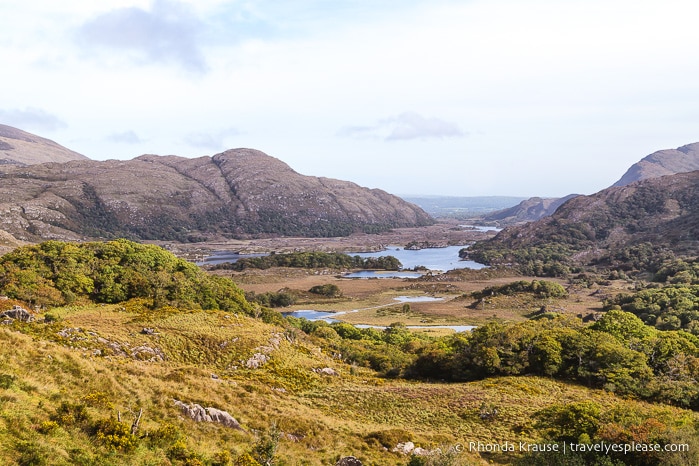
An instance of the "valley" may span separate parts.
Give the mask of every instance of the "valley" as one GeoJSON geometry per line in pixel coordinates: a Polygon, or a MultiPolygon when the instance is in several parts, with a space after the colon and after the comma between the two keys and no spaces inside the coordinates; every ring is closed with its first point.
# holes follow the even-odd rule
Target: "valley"
{"type": "Polygon", "coordinates": [[[696,145],[650,154],[615,187],[567,199],[494,197],[417,197],[413,200],[446,215],[434,219],[421,207],[380,190],[364,188],[348,182],[298,174],[281,161],[253,149],[236,149],[196,159],[148,155],[128,161],[95,162],[45,139],[8,127],[0,127],[3,187],[0,191],[0,409],[0,463],[26,465],[197,465],[216,466],[375,465],[384,466],[546,465],[647,466],[699,464],[699,241],[697,234],[696,145]],[[610,450],[609,446],[645,445],[648,450],[610,450]],[[237,263],[224,263],[225,256],[236,256],[237,263]],[[56,162],[42,163],[54,151],[56,162]]]}

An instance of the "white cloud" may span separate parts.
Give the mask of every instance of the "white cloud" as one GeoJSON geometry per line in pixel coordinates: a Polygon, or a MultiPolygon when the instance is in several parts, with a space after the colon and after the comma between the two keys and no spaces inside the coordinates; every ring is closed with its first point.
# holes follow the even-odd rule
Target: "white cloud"
{"type": "Polygon", "coordinates": [[[696,21],[699,6],[691,0],[567,0],[416,0],[377,2],[366,0],[295,0],[287,2],[256,0],[86,0],[9,0],[0,2],[0,61],[4,69],[0,117],[12,117],[16,126],[37,131],[56,131],[50,136],[82,154],[125,158],[144,153],[164,153],[188,156],[238,146],[262,149],[308,174],[339,177],[401,193],[419,175],[420,191],[483,194],[567,194],[564,190],[588,192],[617,180],[630,164],[656,150],[697,141],[699,98],[696,21]],[[422,161],[428,153],[435,171],[395,173],[402,160],[422,161]],[[231,125],[245,131],[223,134],[219,127],[231,125]],[[470,171],[480,174],[465,184],[463,173],[470,171]]]}
{"type": "Polygon", "coordinates": [[[43,109],[28,107],[23,110],[17,109],[10,109],[6,110],[0,109],[0,121],[10,126],[27,131],[53,131],[67,127],[66,123],[54,115],[47,112],[43,109]]]}
{"type": "Polygon", "coordinates": [[[175,0],[154,0],[150,10],[134,7],[117,8],[93,18],[85,23],[79,30],[79,37],[83,46],[91,48],[106,48],[123,51],[134,54],[134,58],[141,64],[151,62],[175,63],[190,71],[200,73],[207,70],[206,62],[198,40],[204,25],[189,6],[175,0]]]}
{"type": "Polygon", "coordinates": [[[374,126],[350,126],[342,128],[338,133],[340,135],[360,139],[382,139],[386,141],[397,141],[404,140],[460,137],[465,135],[456,124],[437,118],[428,118],[413,112],[408,112],[381,120],[374,126]]]}
{"type": "Polygon", "coordinates": [[[112,142],[130,144],[140,144],[145,141],[137,135],[134,131],[130,130],[125,132],[117,133],[112,133],[107,139],[112,142]]]}
{"type": "Polygon", "coordinates": [[[183,141],[190,146],[197,148],[216,151],[231,148],[226,146],[226,140],[232,136],[236,136],[241,134],[241,132],[235,128],[228,128],[213,132],[192,132],[186,135],[183,141]]]}

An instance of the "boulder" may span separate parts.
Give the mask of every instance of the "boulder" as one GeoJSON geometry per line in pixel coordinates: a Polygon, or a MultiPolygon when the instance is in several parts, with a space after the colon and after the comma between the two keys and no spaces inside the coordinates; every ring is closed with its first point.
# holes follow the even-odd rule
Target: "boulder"
{"type": "Polygon", "coordinates": [[[333,369],[329,367],[324,367],[326,368],[320,368],[314,369],[314,373],[315,372],[322,375],[333,376],[339,376],[339,374],[333,369]]]}
{"type": "Polygon", "coordinates": [[[216,422],[225,426],[239,430],[244,430],[237,420],[227,412],[215,408],[207,407],[205,409],[212,422],[216,422]]]}
{"type": "Polygon", "coordinates": [[[34,316],[27,310],[18,305],[14,305],[12,309],[0,313],[0,318],[7,318],[24,322],[30,322],[34,321],[34,316]]]}
{"type": "Polygon", "coordinates": [[[246,367],[252,369],[256,369],[260,367],[266,363],[270,358],[266,354],[260,353],[255,353],[251,358],[244,362],[246,367]]]}
{"type": "Polygon", "coordinates": [[[335,465],[336,466],[362,466],[362,462],[360,460],[353,456],[347,456],[349,457],[344,457],[339,460],[335,465]]]}
{"type": "Polygon", "coordinates": [[[181,409],[184,414],[196,422],[213,422],[221,424],[227,427],[243,431],[245,431],[237,420],[231,415],[225,411],[210,407],[205,408],[198,404],[187,404],[178,400],[174,400],[174,404],[181,409]]]}
{"type": "Polygon", "coordinates": [[[402,454],[407,455],[414,451],[415,450],[415,446],[413,442],[407,441],[409,442],[402,443],[398,443],[396,447],[391,451],[394,452],[402,454]]]}

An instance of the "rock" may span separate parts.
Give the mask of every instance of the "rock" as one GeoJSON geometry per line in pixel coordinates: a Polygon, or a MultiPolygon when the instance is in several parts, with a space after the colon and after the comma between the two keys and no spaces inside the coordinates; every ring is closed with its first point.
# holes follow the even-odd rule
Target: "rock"
{"type": "Polygon", "coordinates": [[[256,369],[260,367],[266,363],[270,358],[270,357],[265,354],[261,353],[255,353],[251,358],[244,362],[244,365],[248,368],[252,369],[256,369]]]}
{"type": "Polygon", "coordinates": [[[347,456],[349,457],[344,457],[339,460],[335,465],[336,466],[362,466],[362,462],[360,460],[353,456],[347,456]]]}
{"type": "Polygon", "coordinates": [[[227,427],[233,428],[239,430],[244,430],[237,420],[227,412],[214,408],[209,407],[205,408],[206,412],[213,422],[219,423],[227,427]]]}
{"type": "Polygon", "coordinates": [[[131,357],[138,360],[150,362],[161,362],[165,360],[165,356],[160,349],[156,348],[152,348],[144,345],[131,349],[131,357]]]}
{"type": "Polygon", "coordinates": [[[322,375],[333,376],[339,376],[339,373],[333,369],[329,367],[324,367],[326,368],[313,369],[313,371],[317,373],[322,375]]]}
{"type": "Polygon", "coordinates": [[[189,417],[196,422],[213,422],[212,418],[207,414],[206,410],[201,405],[195,404],[188,405],[180,401],[174,400],[176,406],[180,407],[184,414],[189,417]]]}
{"type": "Polygon", "coordinates": [[[146,335],[153,335],[155,334],[155,330],[151,328],[143,328],[140,333],[146,335]]]}
{"type": "Polygon", "coordinates": [[[0,313],[0,318],[9,318],[14,320],[18,320],[22,322],[31,322],[35,320],[33,315],[27,310],[18,305],[14,305],[12,309],[0,313]]]}
{"type": "Polygon", "coordinates": [[[413,442],[407,441],[409,442],[402,443],[398,443],[397,446],[391,451],[394,452],[400,453],[402,454],[407,455],[414,451],[415,450],[415,446],[413,442]]]}
{"type": "Polygon", "coordinates": [[[419,456],[426,456],[431,454],[433,452],[420,447],[416,447],[412,452],[412,455],[419,456]]]}
{"type": "Polygon", "coordinates": [[[245,431],[236,419],[227,412],[225,411],[210,407],[205,408],[198,404],[187,404],[178,400],[174,400],[174,404],[179,407],[186,416],[197,422],[215,422],[237,430],[245,431]]]}

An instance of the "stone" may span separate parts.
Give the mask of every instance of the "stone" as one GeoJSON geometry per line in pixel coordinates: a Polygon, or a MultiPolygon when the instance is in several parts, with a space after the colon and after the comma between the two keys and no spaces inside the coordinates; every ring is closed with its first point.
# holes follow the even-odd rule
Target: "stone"
{"type": "Polygon", "coordinates": [[[216,422],[225,426],[228,427],[243,431],[244,430],[237,420],[231,415],[228,412],[210,407],[205,408],[205,409],[212,422],[216,422]]]}
{"type": "Polygon", "coordinates": [[[33,315],[27,310],[18,305],[14,305],[12,309],[0,313],[0,318],[9,318],[14,320],[18,320],[22,322],[31,322],[35,320],[33,315]]]}
{"type": "Polygon", "coordinates": [[[160,349],[156,348],[152,348],[144,345],[133,348],[131,351],[131,357],[137,360],[151,362],[161,362],[165,360],[165,355],[160,349]]]}
{"type": "Polygon", "coordinates": [[[335,465],[336,466],[362,466],[362,462],[360,460],[353,456],[347,456],[349,457],[344,457],[339,460],[335,465]]]}
{"type": "Polygon", "coordinates": [[[329,367],[324,367],[326,368],[314,369],[314,373],[315,372],[322,375],[333,376],[339,376],[339,373],[333,369],[329,367]]]}
{"type": "Polygon", "coordinates": [[[266,363],[270,358],[266,354],[260,353],[256,353],[244,363],[247,368],[252,369],[256,369],[260,367],[266,363]]]}
{"type": "Polygon", "coordinates": [[[178,400],[173,400],[175,405],[180,408],[185,415],[196,422],[213,422],[221,424],[226,427],[232,428],[238,430],[245,431],[237,420],[231,415],[225,411],[210,407],[205,408],[198,404],[187,404],[178,400]]]}
{"type": "Polygon", "coordinates": [[[409,442],[402,443],[398,443],[396,447],[391,451],[394,452],[406,455],[410,454],[415,448],[415,446],[413,442],[407,441],[409,442]]]}

